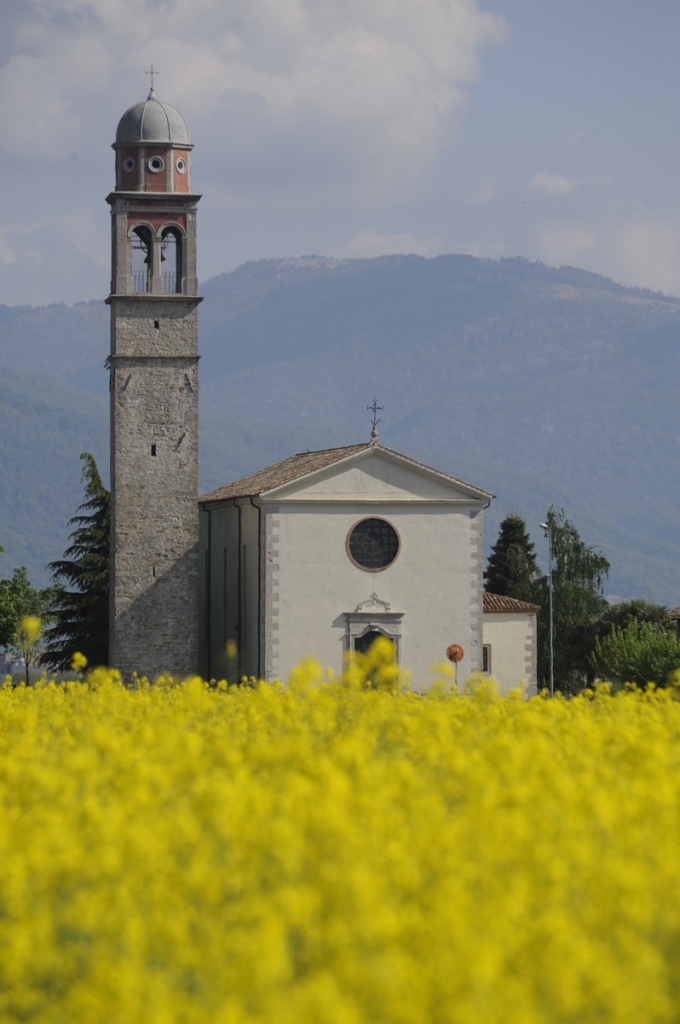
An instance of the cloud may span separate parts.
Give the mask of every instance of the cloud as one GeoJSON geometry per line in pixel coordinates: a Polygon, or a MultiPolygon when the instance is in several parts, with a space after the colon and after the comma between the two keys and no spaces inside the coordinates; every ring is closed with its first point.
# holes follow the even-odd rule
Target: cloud
{"type": "Polygon", "coordinates": [[[645,287],[675,295],[680,294],[680,218],[674,215],[663,217],[651,213],[623,219],[605,216],[590,225],[580,222],[566,222],[543,225],[537,233],[540,258],[553,265],[567,264],[579,266],[604,274],[625,285],[636,287],[645,287]]]}
{"type": "Polygon", "coordinates": [[[478,77],[482,51],[507,39],[508,29],[504,19],[481,10],[476,0],[314,0],[192,0],[191,4],[168,0],[29,0],[16,51],[0,69],[0,117],[3,123],[2,147],[15,159],[56,160],[84,141],[100,147],[128,105],[142,97],[146,83],[142,73],[152,60],[161,71],[157,92],[183,112],[195,137],[212,140],[224,170],[252,182],[253,174],[297,182],[333,178],[375,183],[377,194],[409,185],[450,140],[453,114],[465,99],[465,87],[478,77]]]}
{"type": "Polygon", "coordinates": [[[110,261],[108,249],[100,246],[98,226],[90,210],[82,208],[68,213],[56,213],[27,222],[14,222],[0,223],[0,262],[8,267],[13,265],[30,273],[32,268],[41,266],[41,273],[51,273],[65,261],[81,267],[85,265],[98,267],[101,271],[107,269],[110,261]]]}
{"type": "Polygon", "coordinates": [[[567,222],[551,224],[545,227],[539,232],[539,241],[542,258],[551,264],[576,264],[591,250],[596,246],[596,236],[591,228],[582,223],[567,222]]]}
{"type": "Polygon", "coordinates": [[[616,263],[619,278],[625,282],[677,295],[680,294],[680,220],[674,216],[663,218],[651,215],[616,225],[612,231],[610,239],[611,259],[616,263]]]}
{"type": "Polygon", "coordinates": [[[106,86],[112,62],[102,41],[88,36],[77,38],[62,34],[50,42],[46,36],[37,40],[39,53],[24,52],[13,55],[0,69],[0,118],[3,124],[3,139],[0,145],[5,152],[25,158],[38,158],[47,163],[68,153],[76,141],[83,133],[83,113],[93,116],[94,112],[85,102],[85,111],[79,95],[86,80],[95,91],[106,86]]]}
{"type": "Polygon", "coordinates": [[[398,234],[381,233],[366,229],[355,234],[345,245],[345,249],[348,255],[365,258],[383,255],[402,254],[415,254],[425,256],[430,256],[441,251],[440,243],[418,238],[411,234],[406,233],[398,234]]]}
{"type": "Polygon", "coordinates": [[[471,201],[477,203],[486,203],[492,201],[496,196],[496,187],[495,180],[489,176],[486,176],[477,183],[477,186],[470,195],[471,201]]]}
{"type": "Polygon", "coordinates": [[[551,174],[543,172],[537,172],[531,179],[529,185],[531,189],[541,191],[545,193],[560,195],[573,191],[577,185],[576,179],[551,174]]]}

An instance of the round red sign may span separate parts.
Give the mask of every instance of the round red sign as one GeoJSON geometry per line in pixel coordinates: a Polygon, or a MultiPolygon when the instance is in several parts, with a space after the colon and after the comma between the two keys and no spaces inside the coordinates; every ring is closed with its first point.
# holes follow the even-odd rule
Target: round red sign
{"type": "Polygon", "coordinates": [[[452,644],[447,648],[446,653],[448,659],[453,663],[457,663],[463,660],[464,654],[463,648],[457,644],[452,644]]]}

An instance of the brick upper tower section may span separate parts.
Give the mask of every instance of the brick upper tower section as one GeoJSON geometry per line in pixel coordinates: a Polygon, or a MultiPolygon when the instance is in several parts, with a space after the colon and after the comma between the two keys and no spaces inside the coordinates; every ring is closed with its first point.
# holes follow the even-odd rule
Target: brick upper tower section
{"type": "Polygon", "coordinates": [[[129,191],[167,193],[190,193],[190,155],[192,147],[186,122],[175,108],[160,101],[152,87],[147,99],[131,107],[121,118],[113,147],[116,152],[116,191],[129,191]]]}
{"type": "Polygon", "coordinates": [[[199,198],[190,188],[191,145],[187,125],[176,109],[160,101],[152,88],[147,99],[130,108],[121,118],[113,146],[116,156],[116,188],[108,197],[112,220],[111,328],[111,560],[110,661],[128,680],[134,671],[152,678],[165,671],[181,677],[196,671],[198,639],[198,306],[196,260],[196,212],[199,198]]]}
{"type": "Polygon", "coordinates": [[[116,188],[108,197],[114,219],[111,295],[172,293],[195,296],[197,291],[195,256],[195,219],[198,196],[191,192],[191,142],[186,122],[175,108],[160,101],[152,87],[147,99],[129,108],[120,120],[113,146],[116,156],[116,188]]]}

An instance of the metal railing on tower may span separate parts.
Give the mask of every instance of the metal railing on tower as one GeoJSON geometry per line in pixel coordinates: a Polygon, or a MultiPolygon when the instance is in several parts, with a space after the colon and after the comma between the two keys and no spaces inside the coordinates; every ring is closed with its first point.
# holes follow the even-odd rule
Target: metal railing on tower
{"type": "Polygon", "coordinates": [[[148,277],[146,269],[141,271],[134,271],[132,274],[132,287],[134,293],[144,293],[147,291],[148,283],[148,277]]]}

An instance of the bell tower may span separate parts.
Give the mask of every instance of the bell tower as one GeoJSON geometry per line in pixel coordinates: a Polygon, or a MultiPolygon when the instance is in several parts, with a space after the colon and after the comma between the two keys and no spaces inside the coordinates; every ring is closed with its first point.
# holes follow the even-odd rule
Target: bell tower
{"type": "Polygon", "coordinates": [[[196,210],[200,196],[191,192],[191,144],[186,123],[176,109],[160,101],[152,87],[147,99],[130,108],[119,122],[115,141],[116,189],[106,198],[111,208],[112,236],[111,324],[110,379],[111,453],[111,555],[110,662],[127,680],[133,671],[152,679],[164,671],[181,676],[198,670],[198,359],[196,249],[196,210]]]}

